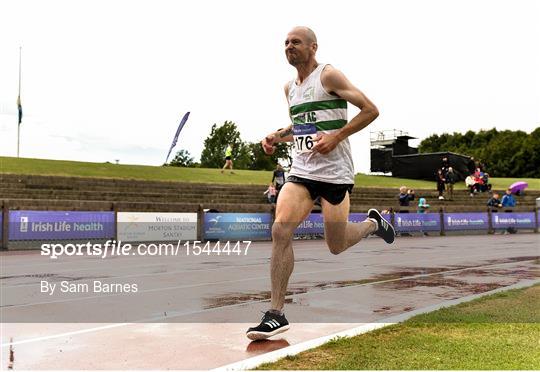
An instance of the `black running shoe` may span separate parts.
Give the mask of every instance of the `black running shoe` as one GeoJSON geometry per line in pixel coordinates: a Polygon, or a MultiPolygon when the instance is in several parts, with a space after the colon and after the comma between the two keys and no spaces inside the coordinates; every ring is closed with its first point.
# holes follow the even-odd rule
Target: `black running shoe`
{"type": "Polygon", "coordinates": [[[374,234],[382,238],[386,243],[390,244],[394,242],[395,236],[395,231],[392,225],[386,221],[380,213],[375,209],[370,209],[368,212],[368,218],[374,219],[377,223],[377,229],[374,234]]]}
{"type": "Polygon", "coordinates": [[[278,315],[269,311],[267,311],[262,318],[261,322],[258,326],[249,328],[246,334],[247,337],[252,340],[257,340],[266,339],[280,333],[284,332],[289,329],[289,324],[287,320],[284,315],[278,315]]]}

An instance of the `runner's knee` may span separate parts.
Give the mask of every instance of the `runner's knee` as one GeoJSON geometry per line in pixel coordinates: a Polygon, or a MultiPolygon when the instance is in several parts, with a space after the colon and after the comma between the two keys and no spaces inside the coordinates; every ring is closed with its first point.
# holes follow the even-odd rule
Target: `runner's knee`
{"type": "Polygon", "coordinates": [[[281,222],[275,222],[272,226],[272,238],[274,242],[288,242],[292,237],[294,232],[294,228],[292,231],[290,226],[290,224],[285,223],[281,222]]]}

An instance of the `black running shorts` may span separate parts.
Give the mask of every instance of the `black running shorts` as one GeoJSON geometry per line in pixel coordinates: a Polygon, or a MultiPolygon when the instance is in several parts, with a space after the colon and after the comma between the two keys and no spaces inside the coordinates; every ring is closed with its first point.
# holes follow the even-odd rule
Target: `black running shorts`
{"type": "Polygon", "coordinates": [[[340,204],[344,199],[347,192],[351,193],[354,186],[354,184],[335,184],[311,180],[295,176],[289,176],[286,181],[289,182],[300,184],[307,188],[310,194],[310,196],[314,201],[319,196],[334,205],[340,204]]]}

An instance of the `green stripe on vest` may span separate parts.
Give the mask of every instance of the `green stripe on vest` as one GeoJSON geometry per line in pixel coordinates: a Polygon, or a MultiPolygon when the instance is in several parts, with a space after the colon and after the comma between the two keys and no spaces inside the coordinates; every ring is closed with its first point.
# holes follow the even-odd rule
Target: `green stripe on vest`
{"type": "Polygon", "coordinates": [[[317,130],[328,130],[339,129],[346,125],[347,124],[347,120],[340,119],[338,120],[325,121],[317,122],[315,123],[317,130]]]}
{"type": "Polygon", "coordinates": [[[347,102],[343,99],[334,99],[336,100],[331,100],[311,102],[304,103],[290,107],[290,114],[295,115],[301,113],[313,111],[333,109],[347,109],[347,102]]]}

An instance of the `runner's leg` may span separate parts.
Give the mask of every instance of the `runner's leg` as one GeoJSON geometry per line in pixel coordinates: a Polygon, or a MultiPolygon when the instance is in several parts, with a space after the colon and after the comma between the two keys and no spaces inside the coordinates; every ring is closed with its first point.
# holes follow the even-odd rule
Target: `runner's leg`
{"type": "Polygon", "coordinates": [[[324,220],[325,234],[325,240],[332,254],[339,254],[360,241],[360,240],[376,230],[376,225],[373,221],[367,220],[360,223],[352,223],[348,221],[350,206],[349,193],[347,192],[344,199],[340,204],[334,205],[322,198],[321,202],[324,220]]]}
{"type": "Polygon", "coordinates": [[[271,284],[271,308],[275,310],[282,310],[289,279],[294,267],[294,256],[292,246],[292,240],[294,231],[298,226],[309,214],[313,206],[313,201],[310,196],[309,191],[303,186],[299,184],[288,182],[282,187],[277,201],[276,212],[276,216],[272,230],[271,284]]]}

